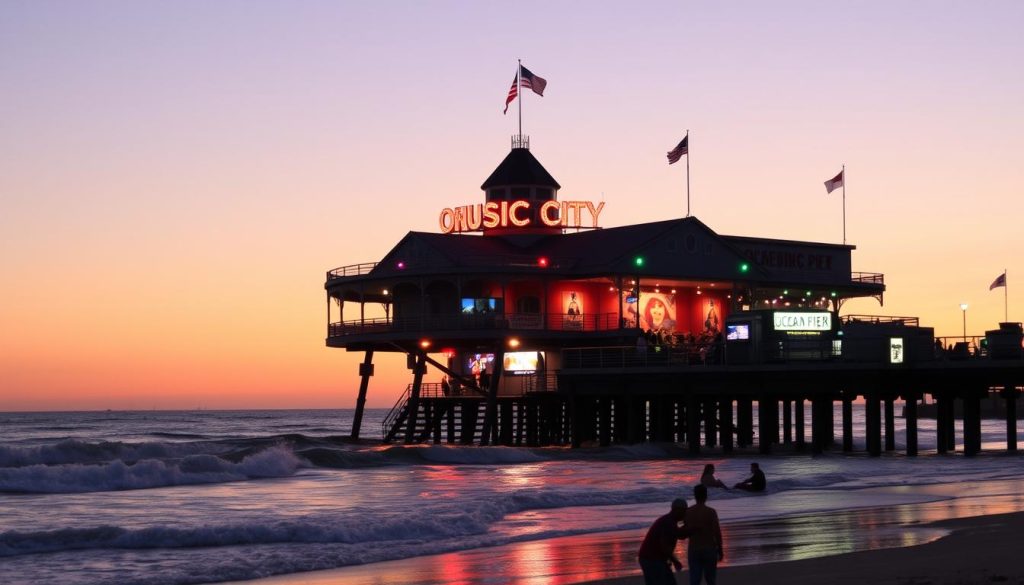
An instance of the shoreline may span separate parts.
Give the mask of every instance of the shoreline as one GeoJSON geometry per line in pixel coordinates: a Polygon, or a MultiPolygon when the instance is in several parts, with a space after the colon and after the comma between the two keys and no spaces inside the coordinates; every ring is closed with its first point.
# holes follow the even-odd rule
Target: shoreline
{"type": "MultiPolygon", "coordinates": [[[[998,583],[1024,584],[1024,567],[1014,546],[1024,528],[1024,502],[1014,495],[931,502],[846,511],[836,514],[813,514],[761,521],[726,524],[727,563],[734,559],[742,564],[721,566],[720,583],[797,584],[838,583],[842,585],[874,581],[873,585],[928,585],[998,583]],[[789,555],[761,556],[755,548],[774,549],[789,546],[789,555]],[[851,541],[851,533],[862,540],[859,545],[851,541]]],[[[385,582],[403,585],[475,584],[498,581],[528,585],[643,585],[634,553],[645,530],[555,538],[465,551],[232,582],[266,585],[370,585],[385,582]]],[[[687,574],[677,575],[677,582],[686,583],[687,574]]],[[[677,550],[685,560],[685,543],[677,550]]]]}
{"type": "MultiPolygon", "coordinates": [[[[1024,583],[1024,569],[1019,550],[1020,535],[1024,529],[1024,512],[1009,513],[936,521],[927,526],[951,530],[948,535],[924,544],[864,551],[815,558],[750,565],[725,566],[719,569],[719,582],[724,583],[756,583],[760,585],[816,585],[822,583],[849,585],[869,583],[876,585],[966,585],[1001,583],[1016,585],[1024,583]]],[[[643,585],[642,576],[636,576],[586,581],[581,585],[643,585]]],[[[687,578],[685,573],[677,576],[677,581],[685,584],[687,578]]]]}

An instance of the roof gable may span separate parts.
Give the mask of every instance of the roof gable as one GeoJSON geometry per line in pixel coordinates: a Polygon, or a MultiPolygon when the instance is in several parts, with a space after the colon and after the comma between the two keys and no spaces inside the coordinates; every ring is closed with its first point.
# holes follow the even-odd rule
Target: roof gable
{"type": "Polygon", "coordinates": [[[537,159],[526,148],[514,148],[483,183],[480,188],[485,190],[493,186],[512,186],[531,185],[552,187],[557,190],[561,187],[537,159]]]}

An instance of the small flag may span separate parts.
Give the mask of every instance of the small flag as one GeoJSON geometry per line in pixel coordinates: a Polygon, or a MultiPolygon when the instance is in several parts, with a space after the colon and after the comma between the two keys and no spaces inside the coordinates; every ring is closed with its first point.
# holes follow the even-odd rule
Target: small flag
{"type": "Polygon", "coordinates": [[[830,193],[834,190],[838,188],[843,186],[844,182],[844,171],[842,171],[833,178],[829,180],[824,182],[824,184],[827,190],[827,193],[830,193]]]}
{"type": "Polygon", "coordinates": [[[544,89],[546,88],[547,81],[541,77],[537,76],[524,67],[520,65],[521,77],[521,84],[523,88],[530,88],[538,95],[543,96],[544,89]]]}
{"type": "Polygon", "coordinates": [[[524,67],[520,65],[520,71],[518,76],[514,80],[506,98],[505,108],[503,113],[507,114],[508,105],[518,96],[518,86],[521,84],[523,88],[527,88],[531,89],[537,94],[542,96],[547,84],[546,80],[534,74],[524,67]]]}
{"type": "Polygon", "coordinates": [[[688,134],[682,140],[673,150],[667,153],[668,163],[673,164],[679,161],[682,156],[688,154],[688,134]]]}
{"type": "Polygon", "coordinates": [[[507,110],[510,103],[517,97],[518,91],[518,78],[514,78],[506,99],[505,108],[503,114],[507,114],[507,110]]]}
{"type": "Polygon", "coordinates": [[[990,286],[990,291],[996,288],[1001,287],[1006,287],[1006,273],[1003,273],[994,280],[990,286]]]}

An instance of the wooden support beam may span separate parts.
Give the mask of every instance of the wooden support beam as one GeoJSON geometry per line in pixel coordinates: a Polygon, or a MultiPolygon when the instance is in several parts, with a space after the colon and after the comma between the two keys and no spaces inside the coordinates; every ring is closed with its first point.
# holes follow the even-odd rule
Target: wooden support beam
{"type": "Polygon", "coordinates": [[[904,401],[904,416],[906,428],[906,452],[907,456],[918,456],[918,414],[917,409],[918,395],[915,393],[906,393],[904,401]]]}
{"type": "Polygon", "coordinates": [[[369,380],[374,375],[374,367],[372,362],[374,350],[367,350],[364,356],[364,360],[359,367],[359,374],[361,378],[354,416],[350,435],[353,440],[359,439],[361,424],[364,413],[369,380]]]}
{"type": "Polygon", "coordinates": [[[794,426],[796,450],[803,451],[806,445],[805,420],[805,401],[803,395],[794,401],[794,426]]]}
{"type": "Polygon", "coordinates": [[[425,356],[422,352],[418,352],[415,356],[414,365],[414,378],[408,403],[408,413],[406,431],[404,442],[409,445],[415,441],[415,434],[419,412],[420,394],[423,376],[426,370],[425,356]]]}
{"type": "Polygon", "coordinates": [[[701,450],[700,437],[700,413],[699,402],[696,396],[692,393],[687,395],[686,406],[687,428],[687,440],[688,450],[691,455],[699,455],[701,450]]]}
{"type": "Polygon", "coordinates": [[[1013,453],[1018,450],[1017,439],[1017,406],[1020,393],[1013,385],[1005,385],[1001,392],[1001,395],[1005,401],[1006,423],[1006,431],[1007,451],[1013,453]]]}
{"type": "Polygon", "coordinates": [[[855,394],[845,390],[842,397],[842,427],[843,439],[842,452],[852,452],[854,449],[853,432],[853,426],[852,403],[855,398],[855,394]]]}
{"type": "Polygon", "coordinates": [[[895,426],[894,397],[886,397],[884,401],[885,433],[885,451],[895,451],[895,426]]]}
{"type": "Polygon", "coordinates": [[[720,422],[719,426],[720,432],[720,443],[724,453],[732,453],[734,446],[734,436],[733,413],[732,398],[720,398],[718,407],[720,422]]]}

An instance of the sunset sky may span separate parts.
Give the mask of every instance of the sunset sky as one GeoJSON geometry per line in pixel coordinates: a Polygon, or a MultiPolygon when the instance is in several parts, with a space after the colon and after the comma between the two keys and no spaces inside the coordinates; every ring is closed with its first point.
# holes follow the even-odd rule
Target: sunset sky
{"type": "MultiPolygon", "coordinates": [[[[483,201],[479,186],[506,154],[517,124],[514,107],[501,115],[517,59],[549,82],[544,97],[525,95],[523,125],[533,152],[562,186],[561,199],[606,201],[600,224],[613,227],[686,215],[685,164],[667,165],[665,157],[689,128],[692,213],[721,234],[842,243],[842,192],[826,195],[823,183],[847,165],[847,232],[855,270],[886,274],[885,306],[872,300],[849,303],[842,312],[915,316],[942,336],[962,333],[961,302],[968,302],[967,331],[978,335],[1003,320],[1003,291],[987,288],[1007,268],[1010,321],[1024,321],[1024,34],[1024,1],[636,2],[249,1],[181,2],[5,0],[0,10],[0,410],[353,407],[359,355],[326,348],[325,271],[338,266],[379,260],[408,230],[436,231],[441,208],[483,201]]],[[[369,406],[390,406],[408,381],[403,360],[379,360],[369,406]]]]}

